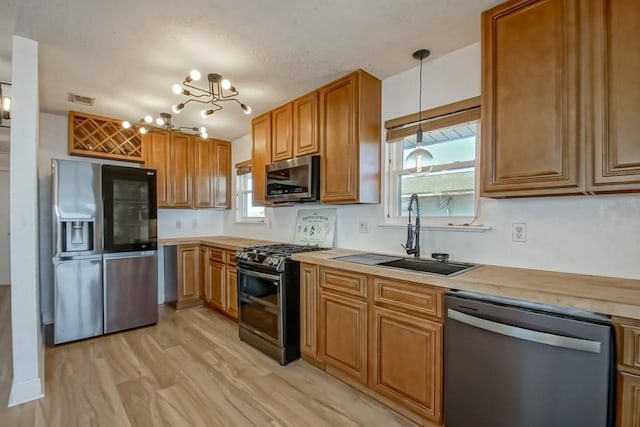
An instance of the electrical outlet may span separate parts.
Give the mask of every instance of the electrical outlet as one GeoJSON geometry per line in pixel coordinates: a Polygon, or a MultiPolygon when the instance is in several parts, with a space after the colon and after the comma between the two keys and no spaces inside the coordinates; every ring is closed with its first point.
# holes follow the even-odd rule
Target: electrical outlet
{"type": "Polygon", "coordinates": [[[181,220],[177,219],[179,220],[176,220],[175,225],[176,225],[176,229],[178,229],[182,228],[182,224],[181,220]]]}
{"type": "Polygon", "coordinates": [[[360,220],[359,223],[359,232],[362,233],[369,233],[369,226],[368,221],[364,220],[360,220]]]}
{"type": "Polygon", "coordinates": [[[527,240],[527,227],[526,223],[512,223],[512,241],[515,242],[526,242],[527,240]]]}

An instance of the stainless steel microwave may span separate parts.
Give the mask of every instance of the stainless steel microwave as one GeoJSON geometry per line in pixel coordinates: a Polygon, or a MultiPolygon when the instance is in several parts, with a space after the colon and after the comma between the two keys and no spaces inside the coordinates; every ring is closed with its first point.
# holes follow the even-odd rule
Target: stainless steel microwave
{"type": "Polygon", "coordinates": [[[266,200],[274,203],[295,202],[314,202],[319,201],[320,173],[320,156],[314,155],[300,157],[289,160],[273,163],[266,165],[266,200]]]}

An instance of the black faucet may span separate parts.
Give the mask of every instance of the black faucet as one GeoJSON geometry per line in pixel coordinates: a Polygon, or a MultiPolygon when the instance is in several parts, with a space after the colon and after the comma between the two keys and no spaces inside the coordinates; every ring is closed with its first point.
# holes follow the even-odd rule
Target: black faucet
{"type": "Polygon", "coordinates": [[[420,258],[420,222],[419,199],[416,193],[410,195],[408,210],[409,214],[407,232],[407,240],[406,245],[401,245],[409,255],[413,254],[415,258],[420,258]],[[415,228],[411,223],[411,215],[412,209],[414,202],[416,207],[416,213],[415,228]]]}

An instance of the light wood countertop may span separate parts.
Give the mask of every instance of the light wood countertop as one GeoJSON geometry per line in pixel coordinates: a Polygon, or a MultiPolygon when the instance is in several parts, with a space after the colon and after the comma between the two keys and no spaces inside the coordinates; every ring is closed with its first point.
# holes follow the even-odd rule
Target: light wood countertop
{"type": "Polygon", "coordinates": [[[253,246],[265,245],[277,243],[277,242],[229,236],[208,236],[204,237],[194,237],[176,238],[158,239],[158,246],[168,246],[190,244],[198,244],[209,245],[231,250],[237,250],[248,247],[253,246]]]}
{"type": "Polygon", "coordinates": [[[518,268],[486,265],[452,277],[446,277],[380,266],[364,265],[332,259],[336,257],[356,254],[366,252],[344,249],[331,250],[296,254],[292,257],[298,261],[401,280],[453,289],[457,289],[566,307],[582,309],[612,315],[640,319],[640,280],[636,280],[518,268]]]}

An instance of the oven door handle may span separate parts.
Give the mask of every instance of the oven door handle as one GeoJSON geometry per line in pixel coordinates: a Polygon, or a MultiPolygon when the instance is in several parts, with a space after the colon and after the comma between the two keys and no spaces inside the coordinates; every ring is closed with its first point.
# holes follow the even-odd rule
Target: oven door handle
{"type": "Polygon", "coordinates": [[[253,271],[240,267],[239,266],[237,270],[239,274],[243,274],[248,276],[260,278],[268,280],[272,280],[276,286],[278,286],[281,280],[281,279],[280,275],[272,275],[270,274],[253,271]]]}

